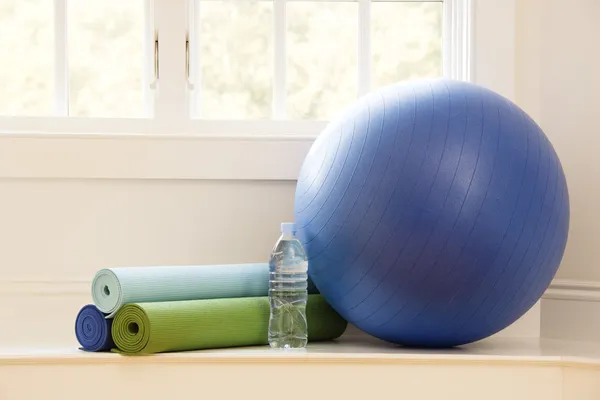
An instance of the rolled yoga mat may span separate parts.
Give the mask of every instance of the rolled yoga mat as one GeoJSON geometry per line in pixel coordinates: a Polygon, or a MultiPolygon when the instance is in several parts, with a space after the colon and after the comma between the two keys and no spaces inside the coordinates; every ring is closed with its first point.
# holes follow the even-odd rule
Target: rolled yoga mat
{"type": "MultiPolygon", "coordinates": [[[[194,266],[145,266],[102,269],[96,273],[92,283],[92,298],[98,309],[112,317],[124,304],[133,303],[158,302],[187,300],[268,296],[269,267],[268,263],[249,264],[204,265],[194,266]]],[[[319,292],[309,279],[308,291],[312,294],[319,292]]]]}
{"type": "MultiPolygon", "coordinates": [[[[238,298],[149,303],[127,304],[118,311],[113,322],[112,333],[116,345],[123,354],[148,354],[155,353],[268,344],[268,328],[270,313],[269,297],[238,298]]],[[[333,310],[320,294],[308,295],[308,300],[306,309],[309,341],[333,340],[342,335],[347,327],[347,322],[333,310]]]]}
{"type": "Polygon", "coordinates": [[[96,306],[89,304],[83,307],[78,313],[75,324],[75,331],[78,342],[82,345],[81,350],[93,352],[106,351],[113,349],[115,345],[112,339],[111,329],[113,320],[105,318],[105,314],[100,311],[96,306]]]}

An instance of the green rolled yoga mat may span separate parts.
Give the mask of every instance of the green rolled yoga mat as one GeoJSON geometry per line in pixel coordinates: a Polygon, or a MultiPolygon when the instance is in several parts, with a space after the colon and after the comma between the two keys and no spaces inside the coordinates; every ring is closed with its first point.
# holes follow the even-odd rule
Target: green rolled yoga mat
{"type": "MultiPolygon", "coordinates": [[[[120,352],[127,354],[145,354],[243,346],[264,345],[268,344],[268,328],[270,312],[269,297],[238,298],[127,304],[118,311],[113,321],[112,330],[113,339],[120,352]]],[[[347,322],[333,310],[320,294],[308,295],[308,300],[306,309],[309,341],[320,341],[336,339],[343,334],[347,326],[347,322]]]]}
{"type": "MultiPolygon", "coordinates": [[[[268,296],[269,267],[268,262],[251,264],[204,265],[186,266],[140,266],[102,269],[97,272],[92,283],[92,297],[96,307],[110,318],[125,304],[132,303],[158,302],[188,300],[242,297],[268,296]]],[[[319,292],[309,279],[308,292],[314,294],[319,292]]]]}

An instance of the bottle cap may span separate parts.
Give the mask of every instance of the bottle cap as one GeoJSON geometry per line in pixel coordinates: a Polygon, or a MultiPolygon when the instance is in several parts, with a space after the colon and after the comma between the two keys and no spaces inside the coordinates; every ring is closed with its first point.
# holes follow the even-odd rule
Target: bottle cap
{"type": "Polygon", "coordinates": [[[295,234],[296,230],[295,223],[281,223],[281,233],[288,234],[295,234]]]}

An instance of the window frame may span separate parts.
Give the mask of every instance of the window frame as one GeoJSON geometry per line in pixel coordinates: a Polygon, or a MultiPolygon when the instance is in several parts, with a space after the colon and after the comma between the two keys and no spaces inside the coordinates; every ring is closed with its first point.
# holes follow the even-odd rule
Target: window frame
{"type": "MultiPolygon", "coordinates": [[[[274,66],[272,120],[212,120],[195,118],[193,112],[198,106],[198,90],[200,81],[197,65],[200,55],[193,44],[194,30],[198,23],[198,8],[203,0],[144,0],[145,16],[142,82],[145,113],[145,118],[117,118],[75,117],[69,116],[69,80],[67,7],[69,0],[54,0],[54,115],[41,117],[36,116],[24,117],[0,116],[0,130],[4,132],[95,133],[115,134],[119,133],[158,134],[240,134],[238,128],[242,122],[244,130],[268,135],[293,134],[317,134],[327,123],[322,120],[288,120],[285,115],[286,101],[286,3],[299,0],[273,0],[274,66]]],[[[442,2],[444,9],[443,56],[444,76],[456,79],[468,79],[468,51],[464,48],[470,44],[466,39],[468,19],[462,18],[469,0],[395,0],[401,2],[442,2]]],[[[357,98],[371,90],[371,6],[374,0],[331,0],[358,2],[357,51],[357,98]]]]}
{"type": "MultiPolygon", "coordinates": [[[[168,21],[187,17],[189,4],[183,0],[145,0],[152,9],[153,19],[159,32],[159,83],[152,100],[158,110],[153,119],[53,117],[0,117],[0,178],[217,179],[246,179],[295,180],[303,159],[314,140],[326,125],[328,121],[240,121],[198,120],[189,118],[190,108],[180,106],[190,100],[187,85],[198,84],[193,75],[187,80],[185,39],[189,31],[185,23],[167,31],[168,21]],[[168,42],[180,44],[167,47],[168,42]]],[[[444,13],[445,26],[444,33],[444,73],[450,78],[468,80],[488,87],[514,100],[515,70],[515,0],[444,0],[444,13]]],[[[148,46],[146,57],[153,59],[153,46],[148,46]]],[[[148,29],[147,35],[154,39],[154,29],[148,29]]],[[[152,69],[144,73],[152,78],[152,69]]]]}

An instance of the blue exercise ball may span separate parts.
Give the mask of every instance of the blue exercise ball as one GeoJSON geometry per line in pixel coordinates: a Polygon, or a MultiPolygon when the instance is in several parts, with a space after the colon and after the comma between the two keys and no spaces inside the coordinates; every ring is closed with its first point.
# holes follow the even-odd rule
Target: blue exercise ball
{"type": "Polygon", "coordinates": [[[569,224],[569,197],[563,169],[553,147],[538,125],[515,104],[494,92],[474,84],[446,79],[433,79],[391,85],[361,98],[333,120],[315,141],[301,168],[295,195],[295,217],[299,236],[308,253],[310,277],[321,293],[338,313],[361,330],[383,340],[408,346],[429,347],[452,347],[483,339],[505,328],[522,316],[539,300],[556,273],[566,246],[569,224]]]}

